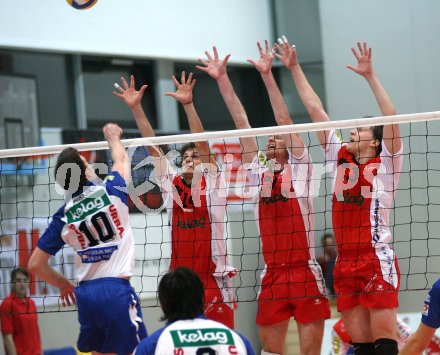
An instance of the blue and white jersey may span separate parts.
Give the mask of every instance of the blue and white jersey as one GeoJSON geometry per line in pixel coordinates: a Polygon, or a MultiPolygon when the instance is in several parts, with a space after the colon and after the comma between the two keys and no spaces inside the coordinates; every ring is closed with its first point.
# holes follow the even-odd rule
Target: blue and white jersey
{"type": "Polygon", "coordinates": [[[126,191],[126,182],[118,172],[112,171],[103,182],[95,184],[88,183],[81,192],[73,195],[58,211],[53,217],[49,227],[41,237],[38,243],[38,247],[49,254],[54,255],[66,244],[70,245],[76,252],[75,261],[78,282],[105,277],[129,278],[133,275],[134,261],[134,245],[133,234],[129,222],[128,195],[126,191]]]}
{"type": "Polygon", "coordinates": [[[434,283],[425,300],[422,315],[422,323],[432,328],[440,328],[440,279],[434,283]]]}
{"type": "Polygon", "coordinates": [[[220,355],[254,355],[254,352],[249,341],[245,338],[221,323],[206,319],[203,315],[191,320],[182,320],[174,322],[158,330],[142,341],[136,349],[133,355],[167,355],[171,354],[180,355],[209,355],[213,354],[220,355]]]}

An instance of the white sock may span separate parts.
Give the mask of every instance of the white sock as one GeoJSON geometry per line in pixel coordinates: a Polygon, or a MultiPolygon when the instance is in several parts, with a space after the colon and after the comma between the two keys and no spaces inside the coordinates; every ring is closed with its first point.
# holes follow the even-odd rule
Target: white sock
{"type": "Polygon", "coordinates": [[[261,351],[261,355],[280,355],[276,353],[267,352],[263,350],[261,351]]]}

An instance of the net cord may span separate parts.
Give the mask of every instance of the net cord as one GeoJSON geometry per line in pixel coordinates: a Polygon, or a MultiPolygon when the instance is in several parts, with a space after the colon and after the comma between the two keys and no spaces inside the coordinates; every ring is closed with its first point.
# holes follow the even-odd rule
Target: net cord
{"type": "MultiPolygon", "coordinates": [[[[264,136],[275,134],[284,134],[312,132],[335,129],[346,129],[358,127],[365,127],[379,125],[411,123],[426,121],[440,120],[440,111],[429,112],[388,116],[381,116],[369,118],[361,118],[346,120],[338,120],[314,123],[298,124],[234,130],[205,132],[192,134],[185,134],[155,137],[129,139],[121,140],[122,144],[126,147],[148,146],[166,144],[178,144],[192,142],[205,141],[219,139],[264,136]]],[[[33,147],[9,149],[0,150],[0,158],[25,157],[46,154],[57,154],[67,147],[72,147],[80,151],[101,150],[108,149],[108,143],[105,141],[96,142],[33,147]]]]}

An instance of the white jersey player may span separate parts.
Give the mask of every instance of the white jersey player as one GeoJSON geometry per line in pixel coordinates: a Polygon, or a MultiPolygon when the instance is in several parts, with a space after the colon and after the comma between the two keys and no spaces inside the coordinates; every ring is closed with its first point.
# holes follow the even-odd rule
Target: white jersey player
{"type": "Polygon", "coordinates": [[[29,269],[41,279],[59,288],[63,306],[78,303],[78,316],[81,327],[77,345],[79,350],[83,352],[131,354],[141,339],[147,336],[138,297],[128,281],[133,274],[134,262],[134,246],[133,235],[129,222],[128,199],[125,179],[130,176],[124,164],[125,158],[125,150],[120,141],[122,130],[116,124],[108,124],[102,129],[109,144],[113,162],[113,169],[104,182],[93,178],[93,173],[86,162],[75,148],[67,148],[59,155],[55,171],[57,181],[66,191],[66,202],[53,217],[50,226],[41,237],[29,263],[29,269]],[[75,260],[77,279],[79,283],[78,288],[63,275],[54,270],[48,263],[50,257],[62,249],[66,243],[76,251],[75,260]]]}
{"type": "Polygon", "coordinates": [[[207,319],[203,314],[203,301],[204,293],[203,284],[197,273],[186,267],[179,267],[165,275],[161,280],[158,288],[159,300],[164,314],[162,318],[168,322],[166,326],[158,330],[142,341],[135,351],[135,355],[163,355],[167,354],[184,355],[228,355],[235,354],[246,355],[255,354],[247,339],[221,323],[207,319]]]}

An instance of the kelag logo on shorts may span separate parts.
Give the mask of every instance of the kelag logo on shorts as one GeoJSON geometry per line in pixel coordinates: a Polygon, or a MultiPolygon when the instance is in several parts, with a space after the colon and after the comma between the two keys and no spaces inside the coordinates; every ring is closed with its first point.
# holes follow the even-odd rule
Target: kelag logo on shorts
{"type": "Polygon", "coordinates": [[[96,212],[101,209],[105,206],[112,204],[111,203],[107,195],[101,190],[91,195],[87,198],[78,203],[74,204],[66,213],[67,219],[67,223],[71,223],[79,221],[84,219],[88,216],[96,212]]]}
{"type": "Polygon", "coordinates": [[[235,345],[233,337],[230,331],[226,329],[214,328],[208,328],[206,329],[198,329],[178,330],[174,330],[170,331],[174,344],[175,348],[184,347],[196,347],[216,345],[235,345]]]}

